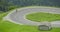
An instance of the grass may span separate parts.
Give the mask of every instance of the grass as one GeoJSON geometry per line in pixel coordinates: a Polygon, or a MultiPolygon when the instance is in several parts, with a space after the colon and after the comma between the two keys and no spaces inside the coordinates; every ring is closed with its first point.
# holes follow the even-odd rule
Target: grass
{"type": "Polygon", "coordinates": [[[7,21],[5,21],[7,22],[3,21],[5,22],[0,23],[0,32],[38,32],[37,28],[38,27],[34,26],[22,25],[15,24],[7,21]]]}
{"type": "Polygon", "coordinates": [[[60,14],[56,14],[48,13],[40,12],[37,12],[29,14],[26,15],[26,19],[33,21],[39,22],[44,21],[50,21],[48,22],[56,20],[60,20],[60,14]]]}
{"type": "Polygon", "coordinates": [[[50,31],[42,31],[38,30],[38,26],[35,26],[23,25],[16,24],[8,21],[3,20],[3,17],[7,15],[9,13],[5,12],[0,12],[0,32],[60,32],[60,28],[54,28],[50,31]]]}
{"type": "Polygon", "coordinates": [[[20,25],[16,24],[6,21],[7,22],[3,21],[5,22],[0,23],[0,32],[60,32],[60,28],[54,28],[50,31],[42,31],[38,30],[38,27],[37,26],[33,26],[25,25],[20,25]]]}

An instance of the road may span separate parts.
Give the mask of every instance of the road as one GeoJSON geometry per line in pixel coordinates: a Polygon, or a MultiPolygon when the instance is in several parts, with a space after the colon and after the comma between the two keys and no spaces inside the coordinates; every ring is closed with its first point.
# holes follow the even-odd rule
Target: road
{"type": "MultiPolygon", "coordinates": [[[[39,12],[43,12],[56,14],[60,14],[60,8],[56,8],[46,7],[27,7],[25,8],[21,8],[16,10],[18,11],[15,10],[7,15],[7,16],[3,18],[6,20],[10,20],[15,23],[21,24],[24,25],[22,24],[27,25],[33,25],[38,26],[36,25],[41,25],[41,22],[37,22],[31,21],[25,18],[26,15],[30,13],[39,12]]],[[[54,22],[50,22],[52,26],[55,26],[60,27],[60,21],[52,21],[54,22]]]]}

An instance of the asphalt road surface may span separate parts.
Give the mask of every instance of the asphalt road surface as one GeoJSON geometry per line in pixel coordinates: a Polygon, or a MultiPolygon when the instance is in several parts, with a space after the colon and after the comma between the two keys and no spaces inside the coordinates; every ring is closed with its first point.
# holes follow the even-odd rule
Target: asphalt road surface
{"type": "MultiPolygon", "coordinates": [[[[35,26],[40,25],[41,25],[41,22],[37,22],[31,21],[25,18],[26,15],[30,13],[39,12],[44,12],[49,13],[60,14],[60,8],[56,8],[46,7],[41,7],[37,6],[39,7],[30,7],[22,8],[15,10],[10,13],[5,17],[4,18],[5,20],[9,20],[15,23],[21,24],[24,25],[37,25],[35,26]]],[[[59,27],[60,27],[60,21],[52,21],[54,22],[50,22],[53,27],[56,27],[54,26],[59,27]]],[[[42,20],[42,22],[43,22],[43,21],[42,20]]]]}

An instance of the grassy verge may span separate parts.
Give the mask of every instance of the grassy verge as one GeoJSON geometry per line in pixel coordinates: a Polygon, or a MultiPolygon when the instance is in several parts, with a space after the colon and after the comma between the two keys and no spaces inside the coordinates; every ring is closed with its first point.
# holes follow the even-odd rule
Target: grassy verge
{"type": "Polygon", "coordinates": [[[42,31],[38,30],[38,28],[39,27],[35,26],[24,25],[20,25],[16,24],[6,21],[7,22],[3,21],[2,22],[1,24],[0,22],[0,32],[60,32],[60,28],[54,28],[50,31],[42,31]]]}
{"type": "Polygon", "coordinates": [[[49,21],[60,20],[60,14],[55,14],[47,13],[39,12],[35,12],[37,13],[33,13],[26,15],[26,18],[30,20],[38,22],[45,21],[49,21]]]}

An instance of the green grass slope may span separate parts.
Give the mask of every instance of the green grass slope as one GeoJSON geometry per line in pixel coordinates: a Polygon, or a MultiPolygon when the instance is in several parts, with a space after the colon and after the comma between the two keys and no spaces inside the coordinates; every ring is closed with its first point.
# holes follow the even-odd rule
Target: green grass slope
{"type": "Polygon", "coordinates": [[[60,14],[55,14],[49,13],[39,12],[35,12],[37,13],[33,13],[26,15],[26,19],[33,21],[39,22],[44,21],[49,21],[60,20],[60,14]]]}

